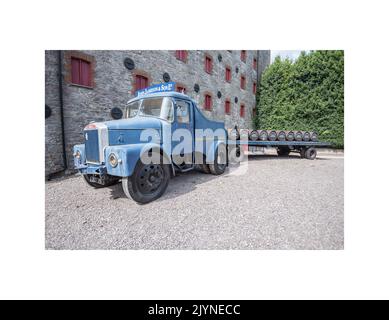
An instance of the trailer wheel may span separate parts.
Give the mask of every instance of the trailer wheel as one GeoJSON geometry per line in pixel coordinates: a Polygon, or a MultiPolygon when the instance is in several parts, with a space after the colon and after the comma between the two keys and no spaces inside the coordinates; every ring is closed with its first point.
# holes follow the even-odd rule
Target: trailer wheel
{"type": "Polygon", "coordinates": [[[306,150],[308,149],[304,148],[301,148],[300,150],[300,154],[301,158],[306,158],[306,150]]]}
{"type": "Polygon", "coordinates": [[[105,180],[104,184],[96,183],[98,182],[91,181],[91,179],[93,175],[91,174],[83,174],[83,177],[87,184],[95,188],[102,188],[110,186],[115,184],[118,182],[119,178],[111,178],[107,180],[105,180]]]}
{"type": "Polygon", "coordinates": [[[214,162],[210,164],[209,165],[210,172],[214,175],[219,175],[223,174],[226,168],[227,164],[227,151],[225,145],[219,145],[216,150],[214,160],[214,162]]]}
{"type": "Polygon", "coordinates": [[[156,163],[144,164],[140,159],[135,168],[133,174],[129,177],[122,178],[122,184],[123,190],[127,197],[131,198],[140,204],[146,204],[162,196],[168,185],[170,178],[170,165],[162,162],[156,163]]]}
{"type": "Polygon", "coordinates": [[[288,156],[290,154],[290,150],[289,148],[279,147],[281,148],[277,148],[277,152],[278,156],[288,156]]]}
{"type": "Polygon", "coordinates": [[[316,158],[317,154],[317,150],[315,148],[311,147],[312,148],[308,148],[305,153],[305,158],[310,160],[314,160],[316,158]]]}

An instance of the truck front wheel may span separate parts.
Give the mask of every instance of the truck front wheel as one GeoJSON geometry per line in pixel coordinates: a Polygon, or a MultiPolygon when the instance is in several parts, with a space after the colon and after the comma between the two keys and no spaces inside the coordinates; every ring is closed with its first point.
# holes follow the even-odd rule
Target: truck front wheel
{"type": "Polygon", "coordinates": [[[152,163],[148,164],[144,164],[140,159],[135,168],[133,174],[129,177],[122,178],[122,184],[123,190],[127,197],[132,199],[138,203],[143,204],[148,203],[162,196],[168,185],[170,178],[170,168],[168,164],[162,164],[164,163],[156,164],[152,163]]]}

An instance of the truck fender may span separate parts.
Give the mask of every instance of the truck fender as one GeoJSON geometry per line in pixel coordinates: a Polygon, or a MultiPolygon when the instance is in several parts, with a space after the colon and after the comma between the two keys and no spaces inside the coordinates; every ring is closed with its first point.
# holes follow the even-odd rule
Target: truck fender
{"type": "MultiPolygon", "coordinates": [[[[107,173],[111,175],[123,177],[127,177],[132,175],[135,167],[142,154],[149,151],[151,149],[159,149],[164,157],[169,163],[172,168],[171,158],[168,155],[159,144],[151,143],[146,143],[144,144],[133,144],[114,146],[109,146],[105,148],[105,161],[107,169],[107,173]],[[111,153],[115,154],[119,158],[118,163],[116,167],[112,167],[109,162],[108,158],[111,153]]],[[[174,175],[174,169],[173,172],[174,175]]]]}

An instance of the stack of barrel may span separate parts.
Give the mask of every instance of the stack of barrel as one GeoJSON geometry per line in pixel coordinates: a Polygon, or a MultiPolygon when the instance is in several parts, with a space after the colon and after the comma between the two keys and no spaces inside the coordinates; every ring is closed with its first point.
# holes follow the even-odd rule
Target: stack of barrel
{"type": "Polygon", "coordinates": [[[236,140],[266,141],[299,141],[297,142],[306,141],[304,142],[313,141],[318,141],[318,136],[316,132],[288,130],[251,130],[243,129],[239,130],[236,128],[229,130],[229,139],[236,140]]]}

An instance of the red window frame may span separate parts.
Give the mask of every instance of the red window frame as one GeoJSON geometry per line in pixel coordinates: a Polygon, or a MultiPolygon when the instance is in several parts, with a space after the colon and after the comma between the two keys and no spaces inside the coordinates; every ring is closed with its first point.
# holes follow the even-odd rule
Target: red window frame
{"type": "Polygon", "coordinates": [[[255,58],[253,58],[253,69],[255,69],[256,71],[257,67],[257,59],[255,58]]]}
{"type": "Polygon", "coordinates": [[[232,74],[231,69],[230,67],[226,67],[225,72],[225,79],[227,82],[231,82],[232,74]]]}
{"type": "Polygon", "coordinates": [[[212,73],[213,63],[212,58],[210,56],[206,55],[205,58],[205,71],[208,73],[212,73]]]}
{"type": "Polygon", "coordinates": [[[138,74],[140,75],[135,75],[135,91],[143,89],[149,86],[149,81],[148,77],[138,74]]]}
{"type": "Polygon", "coordinates": [[[176,53],[175,54],[177,59],[181,61],[186,62],[187,58],[187,50],[176,50],[176,53]]]}
{"type": "Polygon", "coordinates": [[[240,105],[240,117],[242,117],[242,119],[245,115],[245,107],[242,103],[242,105],[240,105]]]}
{"type": "Polygon", "coordinates": [[[91,87],[92,85],[91,80],[92,72],[91,74],[92,69],[91,62],[75,57],[71,57],[71,80],[72,84],[74,84],[87,87],[91,87]]]}
{"type": "Polygon", "coordinates": [[[185,86],[177,85],[176,90],[177,92],[182,93],[182,90],[184,94],[186,94],[186,90],[187,90],[185,86]]]}
{"type": "Polygon", "coordinates": [[[253,82],[253,94],[256,94],[257,86],[256,82],[253,82]]]}
{"type": "Polygon", "coordinates": [[[246,55],[246,50],[241,50],[241,61],[246,62],[246,58],[247,54],[246,55]]]}
{"type": "Polygon", "coordinates": [[[205,94],[205,98],[204,107],[205,110],[211,110],[212,108],[212,96],[209,94],[205,94]]]}
{"type": "Polygon", "coordinates": [[[246,87],[246,80],[245,76],[242,75],[240,81],[240,85],[241,89],[245,89],[246,87]]]}
{"type": "Polygon", "coordinates": [[[230,114],[231,110],[231,104],[230,100],[225,100],[225,114],[230,114]]]}

